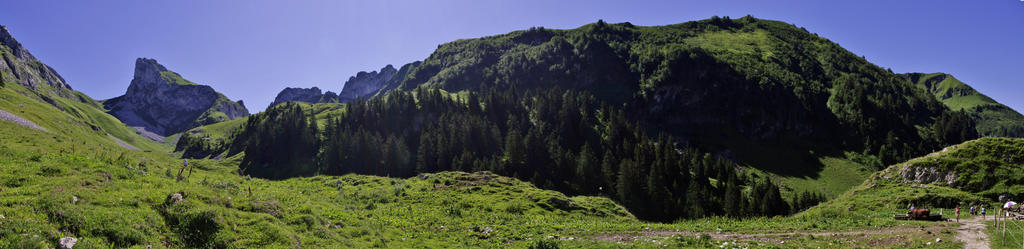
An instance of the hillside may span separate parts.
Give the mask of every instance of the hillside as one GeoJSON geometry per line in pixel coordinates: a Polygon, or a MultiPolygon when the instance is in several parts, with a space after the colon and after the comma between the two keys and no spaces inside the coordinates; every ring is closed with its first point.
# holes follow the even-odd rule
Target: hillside
{"type": "Polygon", "coordinates": [[[672,25],[647,27],[599,22],[568,30],[532,29],[476,39],[459,40],[441,45],[432,55],[410,70],[398,87],[369,100],[346,103],[344,113],[326,117],[326,126],[322,117],[313,117],[296,108],[270,109],[258,118],[250,118],[236,139],[211,154],[246,152],[240,167],[244,174],[274,179],[321,174],[337,175],[351,173],[402,176],[449,170],[487,170],[571,194],[601,194],[613,197],[643,219],[669,220],[719,215],[746,216],[785,214],[824,197],[836,197],[885,165],[977,137],[973,121],[967,115],[951,111],[922,89],[819,36],[792,25],[748,16],[740,19],[715,18],[672,25]],[[729,211],[745,202],[768,203],[757,198],[770,198],[772,202],[749,210],[729,211]],[[735,194],[753,188],[757,194],[779,189],[778,195],[735,194]]]}
{"type": "Polygon", "coordinates": [[[784,23],[748,18],[719,18],[650,28],[600,22],[572,30],[537,29],[446,44],[424,62],[408,64],[349,103],[283,103],[256,115],[241,117],[244,107],[147,59],[138,60],[136,78],[126,96],[100,103],[72,89],[52,70],[3,37],[6,68],[0,77],[0,186],[0,248],[53,248],[73,237],[77,248],[364,248],[376,247],[591,248],[739,247],[768,248],[872,247],[957,248],[950,225],[888,219],[889,205],[915,203],[943,205],[962,200],[988,200],[995,195],[1018,194],[1019,177],[994,178],[990,175],[1019,175],[1023,144],[1018,140],[985,137],[906,164],[914,172],[938,172],[911,185],[902,182],[892,167],[850,192],[840,194],[881,164],[977,136],[971,119],[947,109],[918,88],[823,39],[784,23]],[[162,126],[164,135],[177,130],[175,153],[106,113],[128,113],[151,125],[159,123],[144,117],[162,111],[184,126],[162,126]],[[188,92],[170,95],[172,105],[148,108],[137,105],[147,93],[188,92]],[[840,197],[809,210],[827,195],[840,197]],[[512,42],[512,46],[492,50],[488,46],[512,42]],[[932,175],[955,181],[934,183],[932,175]],[[183,103],[198,95],[202,103],[183,103]],[[488,56],[503,59],[492,66],[488,56]]]}
{"type": "MultiPolygon", "coordinates": [[[[248,116],[249,112],[242,101],[234,102],[229,99],[209,86],[197,84],[185,79],[181,75],[169,70],[154,59],[138,58],[135,64],[134,77],[124,95],[103,101],[104,106],[110,109],[109,113],[116,117],[129,126],[138,127],[161,136],[167,136],[196,127],[203,125],[226,121],[248,116]]],[[[155,138],[157,142],[162,138],[155,138]]]]}
{"type": "Polygon", "coordinates": [[[6,27],[0,26],[0,57],[4,57],[0,64],[0,110],[9,113],[12,118],[25,120],[37,125],[56,136],[67,136],[73,133],[79,139],[114,145],[120,143],[127,147],[145,150],[166,150],[166,146],[149,140],[142,136],[135,130],[125,125],[112,116],[107,114],[101,103],[82,93],[74,90],[55,70],[38,60],[11,35],[6,27]]]}
{"type": "Polygon", "coordinates": [[[88,140],[80,131],[71,139],[59,137],[6,122],[0,122],[0,136],[21,138],[0,140],[1,167],[5,169],[0,175],[0,248],[52,248],[62,236],[78,238],[77,248],[142,247],[164,248],[169,247],[240,248],[253,247],[395,247],[456,245],[467,246],[508,246],[525,247],[530,241],[554,233],[562,223],[577,229],[640,225],[629,213],[606,198],[592,197],[569,197],[556,192],[537,189],[526,183],[487,173],[441,173],[403,179],[351,175],[291,179],[286,181],[270,181],[237,176],[237,158],[218,161],[192,160],[193,168],[181,171],[180,160],[168,157],[165,153],[146,153],[122,149],[112,144],[97,144],[88,140]]]}
{"type": "Polygon", "coordinates": [[[542,91],[554,88],[581,90],[594,95],[600,103],[623,109],[629,120],[638,121],[651,133],[666,132],[676,141],[701,148],[743,164],[791,179],[818,179],[826,167],[826,158],[839,158],[854,166],[841,170],[880,169],[882,165],[895,163],[929,151],[976,137],[973,122],[951,111],[926,92],[891,72],[873,64],[826,39],[790,24],[748,17],[737,19],[715,18],[672,25],[644,27],[628,23],[612,24],[599,22],[568,30],[537,28],[475,39],[465,39],[443,44],[410,73],[399,89],[410,91],[421,87],[442,89],[451,92],[466,91],[484,93],[490,89],[530,89],[542,91]],[[875,165],[873,157],[883,162],[875,165]]]}
{"type": "Polygon", "coordinates": [[[970,114],[975,121],[979,135],[986,136],[1017,137],[1024,137],[1024,115],[996,101],[977,91],[965,83],[948,74],[942,73],[909,73],[902,75],[907,79],[928,91],[950,108],[954,110],[962,110],[970,114]]]}
{"type": "Polygon", "coordinates": [[[1024,139],[1016,138],[981,138],[945,148],[940,151],[902,163],[893,165],[872,175],[869,180],[836,199],[815,207],[812,211],[853,209],[866,211],[893,210],[903,209],[912,204],[925,207],[951,208],[957,205],[985,204],[991,207],[1004,200],[1021,200],[1024,196],[1024,191],[1021,187],[1024,182],[1024,139]]]}

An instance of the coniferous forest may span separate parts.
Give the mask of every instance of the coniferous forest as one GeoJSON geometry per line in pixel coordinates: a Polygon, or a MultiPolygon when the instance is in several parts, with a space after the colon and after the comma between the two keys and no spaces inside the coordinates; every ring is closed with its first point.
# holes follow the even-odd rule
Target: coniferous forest
{"type": "Polygon", "coordinates": [[[340,175],[349,173],[407,177],[422,173],[446,171],[489,171],[529,181],[540,187],[577,195],[604,195],[616,199],[641,218],[664,221],[719,215],[735,217],[783,215],[809,207],[824,198],[815,194],[805,193],[792,200],[784,200],[769,179],[745,174],[732,162],[677,142],[665,134],[650,133],[628,119],[622,111],[600,103],[592,96],[583,92],[557,89],[544,91],[489,90],[482,94],[471,93],[462,98],[452,97],[437,89],[420,89],[413,92],[393,92],[383,97],[350,103],[344,113],[319,120],[300,104],[291,103],[278,106],[249,119],[228,148],[230,154],[246,152],[240,168],[243,174],[274,179],[321,174],[340,175]]]}
{"type": "Polygon", "coordinates": [[[439,171],[488,171],[529,181],[537,186],[569,194],[600,195],[612,197],[642,219],[665,221],[712,216],[769,216],[792,213],[826,199],[821,193],[794,193],[790,199],[783,198],[776,183],[763,174],[747,173],[746,167],[805,172],[807,159],[795,158],[790,165],[764,161],[730,149],[753,144],[757,148],[783,147],[809,158],[837,151],[853,151],[887,165],[978,136],[974,123],[966,113],[950,110],[919,88],[820,37],[788,24],[745,17],[737,20],[719,17],[671,26],[645,27],[599,22],[571,30],[530,29],[505,35],[447,43],[413,70],[392,90],[344,104],[341,112],[319,116],[307,104],[281,104],[251,117],[227,142],[208,142],[204,139],[185,138],[177,144],[186,157],[245,153],[239,173],[271,179],[318,175],[366,174],[404,177],[439,171]],[[736,49],[752,49],[751,54],[721,51],[711,39],[726,33],[743,39],[736,49]]]}

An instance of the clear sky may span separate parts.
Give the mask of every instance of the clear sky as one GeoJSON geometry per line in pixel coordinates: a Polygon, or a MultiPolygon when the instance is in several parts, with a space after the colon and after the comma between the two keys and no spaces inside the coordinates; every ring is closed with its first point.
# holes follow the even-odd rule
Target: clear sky
{"type": "Polygon", "coordinates": [[[132,78],[135,57],[150,57],[194,82],[210,85],[234,100],[243,99],[252,113],[262,111],[284,87],[312,87],[339,92],[345,80],[359,71],[377,70],[387,64],[400,65],[425,58],[440,44],[457,39],[499,34],[536,26],[551,28],[573,28],[602,19],[612,23],[628,21],[637,25],[663,25],[707,18],[713,15],[739,17],[746,15],[792,23],[824,36],[876,64],[900,72],[948,72],[991,97],[1021,112],[1024,108],[1024,0],[940,1],[561,1],[542,0],[492,1],[224,1],[202,0],[159,1],[5,1],[0,8],[0,24],[8,26],[14,36],[38,58],[58,71],[74,88],[100,100],[123,94],[132,78]]]}

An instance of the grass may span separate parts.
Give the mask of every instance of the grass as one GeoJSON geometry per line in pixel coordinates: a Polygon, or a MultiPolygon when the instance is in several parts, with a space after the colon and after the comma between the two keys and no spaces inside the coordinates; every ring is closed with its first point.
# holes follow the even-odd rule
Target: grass
{"type": "Polygon", "coordinates": [[[970,109],[978,106],[989,105],[1000,105],[996,101],[978,92],[966,84],[950,75],[942,73],[932,73],[921,76],[917,83],[921,87],[927,89],[941,101],[953,110],[970,109]]]}
{"type": "Polygon", "coordinates": [[[11,84],[4,88],[0,89],[0,108],[31,121],[46,128],[56,136],[61,136],[65,139],[99,141],[104,144],[117,146],[115,142],[107,138],[105,134],[109,134],[143,150],[166,150],[170,147],[163,144],[154,142],[136,134],[135,130],[125,125],[115,118],[107,114],[102,110],[97,108],[98,104],[94,103],[84,103],[57,97],[52,99],[65,110],[63,112],[53,105],[41,102],[28,96],[34,96],[29,90],[19,84],[11,84]]]}
{"type": "Polygon", "coordinates": [[[171,71],[162,71],[160,73],[163,79],[167,82],[176,85],[198,85],[198,84],[185,79],[183,77],[176,73],[171,71]]]}
{"type": "Polygon", "coordinates": [[[918,73],[904,74],[909,79],[919,87],[931,93],[952,110],[963,110],[972,114],[977,124],[977,129],[981,135],[994,136],[1024,137],[1024,116],[1010,108],[997,102],[950,75],[943,73],[932,73],[928,74],[918,73]]]}
{"type": "Polygon", "coordinates": [[[1012,219],[1007,219],[1005,225],[1001,221],[998,227],[995,226],[995,222],[989,218],[989,221],[985,222],[986,226],[986,233],[988,234],[990,243],[990,248],[996,249],[1001,248],[1012,249],[1024,247],[1024,221],[1012,219]],[[1005,236],[1002,234],[1005,226],[1005,236]]]}
{"type": "Polygon", "coordinates": [[[828,197],[833,198],[862,183],[874,170],[854,161],[845,158],[827,157],[823,157],[818,159],[824,166],[814,177],[808,176],[776,176],[779,181],[780,186],[784,186],[790,193],[813,192],[826,194],[828,197]]]}
{"type": "MultiPolygon", "coordinates": [[[[836,215],[804,215],[749,219],[712,218],[665,224],[638,221],[620,206],[604,197],[566,196],[557,192],[539,189],[528,183],[487,173],[446,172],[404,179],[357,175],[308,177],[276,181],[249,178],[235,174],[240,157],[217,160],[189,160],[194,170],[186,170],[178,177],[181,161],[163,152],[130,151],[96,138],[90,129],[69,129],[66,137],[29,129],[7,122],[0,122],[0,137],[17,138],[0,141],[0,186],[0,248],[31,248],[54,247],[59,238],[67,236],[80,238],[77,248],[142,247],[263,247],[273,248],[302,246],[308,248],[338,247],[361,248],[384,247],[507,247],[556,246],[562,248],[613,248],[617,247],[658,248],[666,246],[691,247],[717,246],[727,241],[687,236],[642,236],[635,240],[621,243],[595,240],[557,240],[548,238],[588,238],[604,234],[629,233],[647,230],[758,233],[766,231],[843,231],[929,225],[921,222],[891,220],[881,215],[830,213],[836,215]],[[172,197],[176,193],[183,196],[183,201],[175,202],[172,197]]],[[[787,238],[788,245],[757,241],[737,241],[743,245],[755,248],[798,247],[843,247],[849,245],[877,245],[872,240],[891,240],[893,236],[872,235],[825,240],[802,236],[787,238]]],[[[68,115],[43,105],[27,105],[26,108],[38,108],[43,117],[32,117],[49,128],[51,121],[68,115]]],[[[897,240],[921,246],[933,237],[897,240]]],[[[228,124],[206,127],[213,131],[229,131],[228,124]]],[[[331,107],[312,105],[323,112],[337,111],[331,107]]]]}

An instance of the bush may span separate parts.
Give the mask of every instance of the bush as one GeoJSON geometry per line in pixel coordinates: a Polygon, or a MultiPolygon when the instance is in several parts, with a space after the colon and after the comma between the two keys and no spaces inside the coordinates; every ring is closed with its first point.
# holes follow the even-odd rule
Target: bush
{"type": "Polygon", "coordinates": [[[183,194],[185,201],[176,201],[169,195],[164,203],[163,214],[167,225],[173,229],[180,237],[185,246],[195,248],[225,248],[226,244],[222,241],[216,240],[219,230],[223,227],[220,223],[216,213],[212,210],[197,210],[191,202],[187,201],[190,196],[183,194]]]}
{"type": "Polygon", "coordinates": [[[558,243],[556,241],[552,240],[537,240],[527,248],[534,249],[555,249],[560,248],[558,243]]]}

